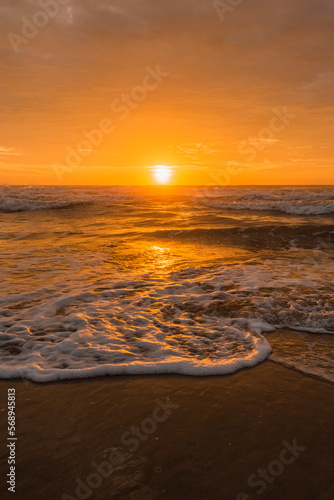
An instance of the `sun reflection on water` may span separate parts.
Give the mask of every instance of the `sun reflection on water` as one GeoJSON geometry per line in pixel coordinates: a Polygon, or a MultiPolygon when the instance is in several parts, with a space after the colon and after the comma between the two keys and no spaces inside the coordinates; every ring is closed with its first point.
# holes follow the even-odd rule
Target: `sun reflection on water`
{"type": "Polygon", "coordinates": [[[156,245],[147,248],[143,255],[143,259],[150,270],[150,272],[155,272],[159,274],[164,274],[169,272],[173,270],[173,266],[175,262],[175,258],[171,252],[170,248],[161,247],[156,245]]]}

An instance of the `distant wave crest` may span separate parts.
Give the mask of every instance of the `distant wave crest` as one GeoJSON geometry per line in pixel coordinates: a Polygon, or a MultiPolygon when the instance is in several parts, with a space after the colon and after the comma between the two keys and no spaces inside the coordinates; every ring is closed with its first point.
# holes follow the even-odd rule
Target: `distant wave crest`
{"type": "MultiPolygon", "coordinates": [[[[176,192],[201,206],[205,205],[213,209],[251,211],[276,211],[294,215],[317,215],[334,213],[334,190],[330,188],[256,188],[210,187],[189,188],[175,187],[176,192]]],[[[94,203],[102,205],[124,204],[133,202],[146,196],[140,188],[116,186],[104,187],[73,187],[51,186],[13,186],[1,185],[0,190],[0,212],[13,212],[58,209],[69,208],[73,206],[94,203]]]]}
{"type": "Polygon", "coordinates": [[[305,189],[276,189],[268,188],[248,189],[210,187],[209,188],[196,190],[196,196],[199,202],[213,208],[227,210],[269,211],[277,211],[293,215],[317,215],[334,213],[334,190],[321,188],[305,189]]]}
{"type": "Polygon", "coordinates": [[[9,213],[14,212],[61,209],[73,207],[78,205],[89,204],[97,201],[100,203],[104,202],[115,203],[124,201],[125,196],[116,189],[105,190],[97,191],[93,188],[72,188],[56,186],[14,186],[2,185],[0,188],[0,212],[5,212],[9,213]]]}

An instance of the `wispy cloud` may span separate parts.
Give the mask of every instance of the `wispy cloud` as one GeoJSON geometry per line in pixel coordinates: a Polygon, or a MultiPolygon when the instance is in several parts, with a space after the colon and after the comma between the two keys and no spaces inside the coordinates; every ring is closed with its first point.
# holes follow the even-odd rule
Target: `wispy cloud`
{"type": "Polygon", "coordinates": [[[20,156],[21,154],[22,153],[18,153],[14,148],[9,148],[1,146],[0,147],[0,157],[15,156],[20,156]]]}
{"type": "MultiPolygon", "coordinates": [[[[41,7],[41,0],[1,0],[0,33],[0,88],[1,136],[0,159],[8,164],[22,160],[22,164],[33,169],[35,165],[51,165],[58,160],[69,143],[78,144],[82,128],[91,129],[103,118],[109,116],[111,103],[121,95],[126,95],[141,80],[145,66],[159,63],[170,75],[164,87],[132,113],[131,117],[117,133],[92,155],[87,167],[104,168],[132,167],[161,162],[185,166],[220,165],[241,158],[234,146],[257,133],[270,119],[272,109],[285,106],[300,118],[277,138],[257,138],[255,145],[272,160],[284,166],[294,151],[298,151],[301,160],[326,154],[329,164],[334,165],[334,152],[331,160],[334,103],[333,38],[334,8],[331,0],[292,0],[244,2],[221,24],[211,1],[195,0],[71,0],[61,5],[57,14],[26,43],[22,43],[18,55],[14,52],[8,38],[9,32],[22,36],[22,17],[32,22],[41,7]]],[[[81,180],[79,171],[70,181],[81,180]]],[[[115,181],[118,174],[110,174],[110,182],[115,181]]],[[[94,181],[92,173],[84,181],[94,181]]],[[[89,153],[88,148],[82,147],[81,152],[89,153]]],[[[107,178],[103,170],[101,180],[107,178]]]]}
{"type": "Polygon", "coordinates": [[[198,164],[205,163],[205,157],[211,156],[216,156],[219,154],[219,150],[216,149],[216,143],[209,144],[205,144],[201,142],[196,143],[184,143],[176,146],[172,146],[171,149],[173,149],[177,155],[180,155],[185,161],[189,161],[198,164]]]}

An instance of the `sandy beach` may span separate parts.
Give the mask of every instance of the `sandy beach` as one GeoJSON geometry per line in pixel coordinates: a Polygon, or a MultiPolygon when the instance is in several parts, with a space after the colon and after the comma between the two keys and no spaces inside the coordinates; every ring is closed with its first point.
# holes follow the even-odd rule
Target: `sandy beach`
{"type": "MultiPolygon", "coordinates": [[[[17,481],[15,499],[61,499],[80,498],[105,499],[236,499],[241,500],[261,498],[268,499],[329,500],[334,495],[333,476],[334,412],[333,385],[267,361],[256,367],[223,377],[140,376],[108,377],[38,385],[23,380],[1,381],[1,414],[5,415],[6,394],[9,387],[16,388],[17,414],[17,481]]],[[[6,419],[1,417],[2,471],[7,470],[6,419]]],[[[4,471],[1,476],[1,491],[6,491],[4,471]]]]}
{"type": "Polygon", "coordinates": [[[334,86],[334,2],[329,0],[283,0],[279,1],[204,0],[1,0],[0,5],[0,337],[0,500],[334,500],[334,86]]]}

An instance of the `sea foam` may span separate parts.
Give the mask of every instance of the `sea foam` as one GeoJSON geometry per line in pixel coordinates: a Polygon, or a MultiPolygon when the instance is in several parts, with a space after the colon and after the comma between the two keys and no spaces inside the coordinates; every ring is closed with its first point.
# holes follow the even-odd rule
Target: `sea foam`
{"type": "Polygon", "coordinates": [[[10,295],[0,301],[1,323],[1,378],[25,377],[38,382],[103,375],[132,374],[176,373],[187,375],[212,375],[232,373],[242,368],[253,366],[267,358],[272,348],[263,334],[284,327],[307,328],[314,331],[334,331],[334,307],[325,293],[319,295],[319,285],[325,288],[333,277],[328,268],[320,280],[318,270],[312,270],[306,265],[293,268],[282,261],[276,261],[274,265],[245,264],[211,269],[191,269],[173,273],[167,278],[152,278],[147,274],[108,280],[99,279],[95,284],[81,284],[76,290],[74,285],[66,289],[61,282],[26,294],[10,295]],[[296,296],[287,292],[288,287],[296,292],[296,296]]]}

